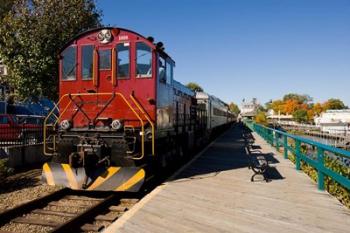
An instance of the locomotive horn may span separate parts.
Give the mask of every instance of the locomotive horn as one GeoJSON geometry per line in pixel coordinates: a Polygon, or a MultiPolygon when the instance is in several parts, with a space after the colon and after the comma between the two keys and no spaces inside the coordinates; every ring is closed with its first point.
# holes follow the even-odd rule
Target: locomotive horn
{"type": "Polygon", "coordinates": [[[77,190],[84,190],[115,191],[121,191],[138,192],[142,186],[145,180],[145,173],[144,169],[137,167],[112,167],[96,169],[94,174],[87,175],[84,168],[73,168],[68,164],[62,164],[50,162],[43,165],[42,181],[52,186],[62,186],[77,190]],[[87,187],[83,187],[86,182],[86,177],[88,177],[87,187]]]}

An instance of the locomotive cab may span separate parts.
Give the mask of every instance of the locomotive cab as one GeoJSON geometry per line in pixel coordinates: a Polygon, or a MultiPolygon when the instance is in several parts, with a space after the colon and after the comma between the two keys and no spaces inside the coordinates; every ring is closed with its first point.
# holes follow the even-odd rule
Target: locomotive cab
{"type": "Polygon", "coordinates": [[[151,41],[136,33],[125,29],[113,28],[102,28],[82,33],[68,43],[62,50],[60,56],[60,71],[59,94],[60,99],[57,105],[60,115],[55,115],[53,110],[46,119],[54,119],[52,124],[45,124],[45,142],[44,150],[45,154],[53,156],[53,162],[44,166],[44,178],[49,183],[68,185],[75,183],[84,188],[95,187],[94,182],[100,178],[101,174],[105,177],[110,175],[109,168],[118,169],[118,177],[113,180],[124,179],[110,188],[117,190],[125,182],[131,181],[135,174],[139,174],[133,182],[139,186],[144,177],[144,170],[140,168],[150,156],[154,156],[155,152],[156,94],[156,86],[158,74],[158,56],[157,47],[151,41]],[[68,173],[77,174],[68,178],[67,172],[62,164],[68,169],[68,173]],[[56,172],[53,179],[47,180],[51,177],[47,174],[56,172]]]}

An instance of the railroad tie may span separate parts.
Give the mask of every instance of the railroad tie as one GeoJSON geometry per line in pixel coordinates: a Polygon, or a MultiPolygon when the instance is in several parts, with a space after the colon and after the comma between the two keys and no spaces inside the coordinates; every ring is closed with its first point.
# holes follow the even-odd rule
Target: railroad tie
{"type": "Polygon", "coordinates": [[[30,224],[34,225],[38,225],[52,227],[56,227],[60,225],[61,223],[55,221],[49,220],[37,219],[31,218],[19,217],[15,219],[14,218],[13,222],[18,223],[30,224]]]}
{"type": "Polygon", "coordinates": [[[99,232],[105,227],[103,226],[98,226],[91,224],[83,224],[85,225],[81,226],[80,230],[84,231],[85,232],[99,232]]]}
{"type": "Polygon", "coordinates": [[[62,211],[57,212],[59,211],[44,210],[42,209],[35,209],[37,210],[33,210],[32,213],[37,214],[46,215],[50,215],[66,217],[75,217],[76,215],[75,213],[71,213],[62,211]]]}

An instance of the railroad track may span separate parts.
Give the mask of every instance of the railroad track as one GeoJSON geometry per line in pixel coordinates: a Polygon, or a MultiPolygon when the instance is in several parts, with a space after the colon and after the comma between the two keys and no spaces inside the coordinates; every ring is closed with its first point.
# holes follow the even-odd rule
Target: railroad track
{"type": "Polygon", "coordinates": [[[0,233],[18,233],[41,232],[99,232],[116,220],[140,199],[140,194],[136,193],[122,192],[96,192],[77,190],[73,190],[65,188],[43,197],[34,200],[4,212],[0,214],[0,233]]]}

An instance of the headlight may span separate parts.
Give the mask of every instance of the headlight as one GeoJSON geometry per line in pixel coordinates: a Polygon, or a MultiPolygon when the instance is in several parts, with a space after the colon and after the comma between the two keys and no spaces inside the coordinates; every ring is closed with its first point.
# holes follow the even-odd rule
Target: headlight
{"type": "Polygon", "coordinates": [[[121,120],[117,119],[115,120],[113,120],[111,124],[112,129],[116,130],[120,130],[123,126],[123,124],[121,120]]]}
{"type": "Polygon", "coordinates": [[[71,126],[71,122],[67,120],[63,120],[60,124],[60,128],[64,130],[68,130],[71,126]]]}

